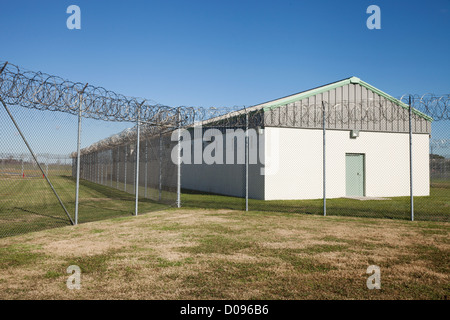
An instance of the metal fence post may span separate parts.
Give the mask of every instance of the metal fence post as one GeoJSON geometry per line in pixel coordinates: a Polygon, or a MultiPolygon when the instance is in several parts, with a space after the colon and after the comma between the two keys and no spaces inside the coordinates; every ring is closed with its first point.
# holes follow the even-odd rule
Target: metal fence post
{"type": "Polygon", "coordinates": [[[117,146],[117,160],[116,177],[116,188],[119,189],[119,182],[120,166],[120,146],[117,146]]]}
{"type": "Polygon", "coordinates": [[[410,207],[411,221],[414,221],[414,208],[413,189],[413,168],[412,147],[412,111],[411,96],[409,96],[409,152],[410,172],[410,207]]]}
{"type": "Polygon", "coordinates": [[[96,160],[97,166],[97,184],[100,184],[100,158],[98,150],[96,153],[97,161],[96,160]]]}
{"type": "Polygon", "coordinates": [[[178,107],[177,112],[177,125],[178,135],[177,142],[178,140],[177,153],[177,207],[180,208],[181,206],[181,112],[180,107],[178,107]]]}
{"type": "Polygon", "coordinates": [[[137,131],[136,152],[136,162],[135,183],[135,214],[137,217],[138,213],[138,204],[139,184],[139,174],[140,154],[140,110],[145,101],[138,106],[137,114],[137,125],[136,129],[137,131]]]}
{"type": "Polygon", "coordinates": [[[124,190],[126,193],[127,187],[127,146],[125,143],[124,163],[124,190]]]}
{"type": "Polygon", "coordinates": [[[102,157],[99,158],[100,168],[100,184],[105,184],[103,183],[104,177],[104,165],[102,157]]]}
{"type": "Polygon", "coordinates": [[[248,211],[249,189],[249,138],[248,134],[249,126],[249,121],[248,114],[247,110],[245,110],[246,114],[245,119],[246,119],[245,140],[245,211],[248,211]]]}
{"type": "Polygon", "coordinates": [[[86,84],[82,90],[78,93],[79,98],[78,115],[78,122],[77,143],[77,158],[76,179],[76,185],[75,206],[75,219],[74,224],[77,225],[78,223],[79,200],[79,189],[80,171],[81,165],[80,161],[81,157],[80,153],[81,141],[81,129],[82,107],[82,95],[88,85],[87,82],[86,84]]]}
{"type": "Polygon", "coordinates": [[[145,143],[145,184],[144,197],[147,198],[148,179],[148,141],[146,138],[145,143]]]}
{"type": "Polygon", "coordinates": [[[158,154],[159,166],[159,174],[158,187],[158,191],[159,195],[158,198],[160,202],[162,199],[162,149],[163,151],[162,144],[162,135],[160,130],[159,137],[159,150],[158,154]]]}
{"type": "Polygon", "coordinates": [[[322,118],[323,124],[323,215],[326,216],[326,117],[325,102],[322,101],[322,105],[323,119],[322,118]]]}

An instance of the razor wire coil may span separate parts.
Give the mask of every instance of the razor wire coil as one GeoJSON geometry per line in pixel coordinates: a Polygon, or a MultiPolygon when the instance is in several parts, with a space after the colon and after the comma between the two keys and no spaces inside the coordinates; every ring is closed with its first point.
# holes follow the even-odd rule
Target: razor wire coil
{"type": "MultiPolygon", "coordinates": [[[[40,72],[29,71],[7,62],[0,62],[0,95],[8,104],[37,109],[64,112],[75,115],[79,113],[79,106],[82,101],[83,117],[109,121],[119,121],[134,122],[138,119],[148,126],[166,127],[174,129],[177,125],[179,111],[182,127],[204,122],[213,123],[217,126],[245,126],[245,119],[244,114],[248,112],[250,125],[258,125],[263,117],[270,116],[271,111],[263,108],[223,107],[181,107],[177,108],[155,103],[151,103],[145,99],[127,96],[99,87],[83,83],[66,80],[60,77],[40,72]]],[[[373,101],[362,103],[343,101],[327,108],[333,112],[327,112],[326,121],[353,122],[355,117],[361,121],[370,121],[375,106],[380,114],[376,115],[389,121],[404,120],[408,113],[401,112],[395,117],[388,117],[388,110],[390,106],[383,101],[373,101]]],[[[436,120],[450,120],[450,94],[439,95],[426,94],[424,95],[404,95],[398,100],[400,104],[408,104],[411,97],[411,106],[418,111],[436,120]]],[[[300,104],[300,115],[304,117],[320,119],[322,110],[320,105],[306,105],[300,104]]],[[[296,113],[290,114],[286,112],[286,117],[299,117],[296,113]]]]}

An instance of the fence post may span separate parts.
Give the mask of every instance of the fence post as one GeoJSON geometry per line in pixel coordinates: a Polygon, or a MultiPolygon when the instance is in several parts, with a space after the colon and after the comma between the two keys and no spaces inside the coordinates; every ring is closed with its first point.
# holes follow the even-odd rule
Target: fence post
{"type": "Polygon", "coordinates": [[[124,190],[126,193],[127,187],[127,146],[125,143],[124,163],[124,190]]]}
{"type": "Polygon", "coordinates": [[[117,160],[116,177],[116,188],[119,189],[119,182],[120,166],[120,146],[117,146],[117,160]]]}
{"type": "Polygon", "coordinates": [[[97,184],[100,184],[100,158],[99,153],[100,152],[96,151],[97,163],[97,184]]]}
{"type": "Polygon", "coordinates": [[[145,186],[144,197],[147,198],[148,179],[148,141],[146,137],[145,144],[145,186]]]}
{"type": "Polygon", "coordinates": [[[411,213],[410,211],[411,217],[411,221],[414,221],[414,209],[413,188],[413,169],[412,148],[412,105],[411,96],[409,96],[409,152],[410,172],[410,207],[411,213]]]}
{"type": "Polygon", "coordinates": [[[180,208],[181,206],[181,111],[179,106],[177,109],[177,130],[178,135],[177,142],[178,142],[177,149],[177,207],[180,208]]]}
{"type": "Polygon", "coordinates": [[[159,139],[159,150],[158,154],[159,164],[159,179],[158,188],[159,196],[158,198],[160,202],[162,199],[162,149],[163,151],[162,142],[162,137],[161,130],[160,128],[159,139]]]}
{"type": "Polygon", "coordinates": [[[79,197],[79,191],[80,169],[81,165],[80,161],[81,157],[80,155],[81,139],[81,130],[82,108],[82,96],[88,84],[86,82],[86,84],[82,90],[78,93],[79,98],[78,115],[78,122],[77,143],[77,164],[76,179],[75,212],[75,219],[74,224],[77,225],[78,223],[79,197]]]}
{"type": "Polygon", "coordinates": [[[139,178],[140,150],[140,110],[145,101],[144,101],[138,106],[137,115],[137,124],[136,128],[137,132],[136,151],[136,159],[135,190],[135,216],[139,215],[138,214],[138,205],[139,185],[139,178]]]}
{"type": "Polygon", "coordinates": [[[245,138],[245,211],[248,211],[249,189],[249,138],[248,134],[249,126],[249,121],[247,109],[245,109],[246,114],[245,117],[246,121],[245,138]]]}
{"type": "Polygon", "coordinates": [[[326,116],[325,103],[326,102],[322,101],[322,106],[323,120],[322,118],[323,124],[323,215],[326,216],[326,116]]]}
{"type": "Polygon", "coordinates": [[[104,175],[104,170],[103,170],[104,168],[103,157],[101,157],[99,158],[100,168],[100,184],[104,185],[103,181],[104,175]]]}

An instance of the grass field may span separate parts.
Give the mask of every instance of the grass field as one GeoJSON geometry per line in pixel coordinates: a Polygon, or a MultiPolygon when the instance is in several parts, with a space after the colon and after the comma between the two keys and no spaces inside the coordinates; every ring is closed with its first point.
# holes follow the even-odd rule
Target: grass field
{"type": "MultiPolygon", "coordinates": [[[[68,225],[70,222],[45,180],[39,176],[31,178],[24,178],[16,176],[0,175],[0,237],[21,234],[27,232],[68,225]]],[[[134,206],[135,196],[121,190],[87,181],[81,179],[79,211],[79,223],[88,222],[117,217],[131,216],[134,212],[134,206]]],[[[410,219],[410,203],[408,197],[398,197],[383,201],[375,200],[363,201],[343,198],[327,200],[327,215],[389,218],[402,219],[406,220],[410,219]]],[[[450,181],[438,181],[432,184],[430,197],[415,197],[415,220],[450,221],[450,181]]],[[[323,215],[323,200],[265,201],[250,199],[248,208],[252,211],[264,211],[323,215]]],[[[224,209],[243,210],[246,202],[241,198],[204,194],[186,191],[182,195],[182,207],[189,208],[224,209]]],[[[51,181],[61,198],[72,219],[75,206],[75,182],[72,177],[65,175],[54,175],[50,172],[51,181]]],[[[139,209],[140,213],[164,209],[168,206],[140,196],[139,209]]],[[[175,202],[175,194],[171,195],[165,192],[164,197],[175,202]]],[[[127,189],[132,191],[132,185],[127,189]]]]}
{"type": "MultiPolygon", "coordinates": [[[[394,197],[387,200],[368,200],[362,201],[354,199],[341,198],[335,199],[327,199],[327,215],[363,217],[410,220],[410,197],[394,197]]],[[[446,180],[432,182],[430,190],[430,196],[424,197],[414,197],[415,215],[415,220],[429,220],[450,222],[450,181],[446,180]]],[[[323,200],[319,199],[311,200],[265,201],[249,199],[249,210],[310,214],[323,215],[323,200]]],[[[244,199],[240,198],[217,195],[206,195],[199,192],[190,191],[186,190],[182,197],[182,201],[183,207],[242,210],[246,208],[244,199]]]]}
{"type": "MultiPolygon", "coordinates": [[[[19,234],[29,231],[34,231],[70,225],[70,221],[58,201],[45,179],[41,178],[13,178],[0,176],[0,237],[19,234]]],[[[135,213],[135,195],[83,180],[80,182],[79,209],[79,223],[88,222],[117,217],[129,216],[135,213]]],[[[68,176],[50,176],[51,182],[61,198],[64,205],[73,219],[75,207],[75,182],[73,178],[68,176]]],[[[139,209],[140,213],[167,208],[167,206],[145,198],[140,198],[139,209]]]]}
{"type": "MultiPolygon", "coordinates": [[[[416,211],[427,219],[438,217],[440,221],[403,221],[408,218],[409,198],[399,198],[383,201],[361,201],[349,199],[328,199],[328,213],[335,216],[321,217],[323,200],[294,201],[264,201],[250,200],[250,212],[243,212],[244,199],[214,195],[182,193],[183,209],[176,209],[142,198],[139,212],[144,214],[134,218],[134,195],[83,180],[80,191],[80,222],[92,222],[70,227],[60,206],[43,178],[23,179],[3,177],[0,181],[0,229],[14,236],[0,239],[0,299],[324,299],[448,299],[450,291],[449,274],[449,213],[450,186],[445,180],[432,185],[431,197],[415,197],[416,211]],[[82,290],[68,290],[66,268],[76,264],[82,269],[82,290]],[[378,265],[381,270],[382,290],[368,290],[366,286],[368,265],[378,265]],[[397,220],[387,219],[359,218],[355,216],[401,218],[397,220]],[[25,233],[34,229],[40,232],[25,233]]],[[[74,206],[74,180],[67,176],[53,176],[51,180],[71,213],[74,206]]]]}
{"type": "Polygon", "coordinates": [[[450,291],[449,272],[450,258],[449,224],[440,222],[414,222],[395,220],[342,217],[325,217],[287,213],[186,208],[165,210],[134,217],[124,217],[48,230],[0,239],[0,299],[448,299],[450,291]],[[80,290],[69,290],[66,286],[68,275],[65,270],[71,265],[77,265],[82,269],[80,290]],[[381,271],[381,290],[369,290],[366,286],[368,265],[378,265],[381,271]]]}

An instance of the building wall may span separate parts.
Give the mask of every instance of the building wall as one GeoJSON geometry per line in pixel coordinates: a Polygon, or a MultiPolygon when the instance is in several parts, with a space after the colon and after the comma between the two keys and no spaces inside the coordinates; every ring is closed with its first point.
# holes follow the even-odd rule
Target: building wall
{"type": "MultiPolygon", "coordinates": [[[[245,164],[238,164],[237,153],[245,151],[238,149],[239,144],[235,143],[234,148],[235,164],[226,164],[226,152],[224,152],[223,159],[223,164],[207,164],[204,162],[201,164],[193,164],[194,156],[194,143],[199,143],[202,145],[201,150],[204,150],[206,145],[216,142],[204,142],[200,139],[194,139],[191,145],[192,160],[190,164],[182,163],[181,172],[181,187],[184,189],[195,190],[225,195],[240,197],[245,197],[245,164]]],[[[263,165],[259,161],[255,160],[249,163],[249,198],[264,200],[264,176],[260,174],[263,165]]],[[[252,136],[249,138],[250,148],[250,153],[253,160],[257,156],[258,150],[257,145],[264,147],[264,141],[263,136],[252,136]],[[257,142],[261,139],[260,143],[257,142]]],[[[225,149],[227,134],[223,132],[222,141],[225,149]]],[[[260,158],[264,158],[263,152],[260,158]]]]}
{"type": "MultiPolygon", "coordinates": [[[[365,195],[369,197],[385,197],[408,196],[410,191],[409,174],[409,135],[405,133],[371,132],[361,131],[358,138],[351,139],[349,130],[328,130],[326,136],[326,146],[327,198],[346,197],[345,153],[360,153],[365,154],[365,195]]],[[[268,200],[313,199],[321,198],[323,194],[322,181],[322,150],[323,132],[319,129],[302,129],[265,127],[266,149],[265,160],[276,159],[277,149],[279,162],[278,169],[264,176],[265,181],[264,198],[268,200]],[[274,143],[278,139],[279,143],[278,149],[274,143]]],[[[429,195],[429,134],[413,134],[413,173],[414,195],[419,196],[429,195]]]]}
{"type": "MultiPolygon", "coordinates": [[[[328,129],[353,129],[383,132],[409,132],[409,111],[378,94],[358,84],[347,84],[307,98],[272,109],[264,111],[264,125],[272,127],[311,128],[317,129],[322,128],[323,110],[323,103],[327,114],[326,125],[328,129]]],[[[431,133],[431,122],[413,112],[412,123],[412,129],[414,133],[431,133]]]]}

